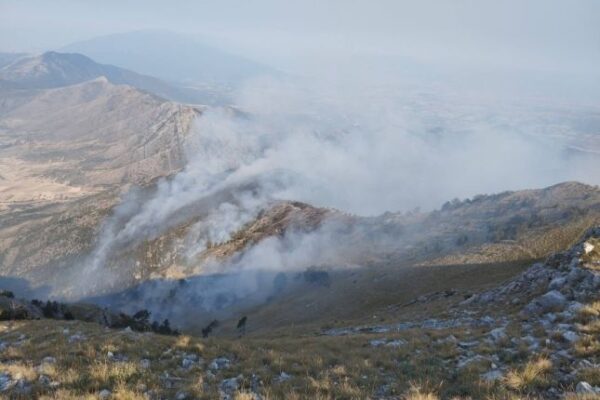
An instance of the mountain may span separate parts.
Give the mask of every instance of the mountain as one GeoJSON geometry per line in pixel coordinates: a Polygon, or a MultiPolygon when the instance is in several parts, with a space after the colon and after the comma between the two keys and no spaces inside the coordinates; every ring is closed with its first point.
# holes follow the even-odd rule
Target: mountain
{"type": "Polygon", "coordinates": [[[112,64],[164,79],[168,81],[181,82],[191,85],[218,85],[227,87],[238,84],[242,81],[257,76],[276,73],[273,69],[237,55],[231,54],[203,43],[191,36],[164,31],[146,30],[103,36],[84,41],[73,43],[64,47],[59,51],[82,53],[100,62],[112,64]]]}
{"type": "MultiPolygon", "coordinates": [[[[600,372],[600,187],[570,181],[544,188],[504,192],[448,202],[435,211],[390,212],[367,217],[270,195],[291,178],[286,171],[263,172],[263,165],[240,168],[239,159],[260,157],[270,150],[261,139],[248,146],[240,139],[253,116],[243,110],[192,106],[165,99],[173,85],[78,55],[49,52],[39,56],[14,57],[0,72],[0,398],[179,398],[260,399],[264,398],[385,399],[493,398],[566,399],[597,398],[600,372]],[[224,115],[238,117],[240,123],[213,131],[209,127],[224,115]],[[204,113],[207,125],[194,123],[204,113]]],[[[596,150],[592,135],[577,143],[587,152],[596,150]]]]}
{"type": "Polygon", "coordinates": [[[0,88],[4,87],[16,89],[44,89],[61,87],[80,83],[101,77],[104,77],[114,84],[125,84],[157,95],[163,98],[192,103],[213,101],[210,94],[199,91],[173,86],[155,78],[110,65],[100,64],[81,54],[67,53],[47,52],[40,55],[17,58],[0,69],[0,88]]]}
{"type": "Polygon", "coordinates": [[[46,179],[60,180],[70,185],[84,185],[90,187],[125,182],[141,183],[183,167],[183,139],[197,111],[193,108],[173,103],[126,85],[114,85],[105,78],[101,78],[69,86],[43,90],[30,90],[6,91],[0,103],[0,136],[2,164],[6,166],[5,180],[13,174],[19,174],[15,167],[19,165],[30,171],[44,167],[43,174],[46,179]]]}

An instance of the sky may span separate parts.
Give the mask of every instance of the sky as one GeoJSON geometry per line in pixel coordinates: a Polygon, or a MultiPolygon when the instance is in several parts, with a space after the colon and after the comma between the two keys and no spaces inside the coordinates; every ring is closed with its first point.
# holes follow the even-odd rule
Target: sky
{"type": "Polygon", "coordinates": [[[472,0],[435,1],[371,0],[306,0],[299,2],[272,0],[172,1],[140,0],[71,1],[65,0],[0,0],[0,51],[39,52],[100,35],[144,29],[162,29],[195,35],[213,44],[285,70],[292,70],[300,64],[304,67],[342,57],[367,56],[399,56],[448,65],[516,69],[586,75],[596,75],[600,61],[600,2],[592,0],[508,0],[504,1],[472,0]]]}

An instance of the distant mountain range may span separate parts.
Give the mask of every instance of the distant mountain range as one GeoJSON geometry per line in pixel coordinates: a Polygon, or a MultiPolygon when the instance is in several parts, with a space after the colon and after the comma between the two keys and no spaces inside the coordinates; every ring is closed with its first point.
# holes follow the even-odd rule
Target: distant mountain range
{"type": "Polygon", "coordinates": [[[125,84],[167,99],[188,103],[212,103],[217,99],[208,92],[175,86],[153,77],[144,75],[125,69],[105,64],[100,64],[83,55],[74,53],[61,53],[50,51],[40,55],[30,56],[7,55],[2,58],[8,61],[0,70],[0,88],[25,89],[45,89],[54,88],[76,84],[102,77],[114,84],[125,84]]]}
{"type": "Polygon", "coordinates": [[[240,56],[231,54],[203,43],[193,37],[166,31],[147,30],[103,36],[70,44],[58,50],[65,52],[75,52],[84,54],[100,62],[112,64],[164,79],[168,81],[185,83],[193,86],[200,85],[218,85],[232,87],[247,79],[266,74],[277,74],[272,68],[240,56]]]}

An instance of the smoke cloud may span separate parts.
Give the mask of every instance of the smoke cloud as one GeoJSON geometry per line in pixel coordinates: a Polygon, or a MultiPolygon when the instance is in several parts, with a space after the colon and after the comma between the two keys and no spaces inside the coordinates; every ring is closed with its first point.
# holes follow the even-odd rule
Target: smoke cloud
{"type": "MultiPolygon", "coordinates": [[[[264,78],[247,84],[238,94],[236,107],[207,109],[198,119],[186,145],[188,163],[184,170],[173,177],[160,181],[154,189],[133,190],[105,223],[94,250],[76,274],[69,296],[75,298],[101,293],[120,284],[120,276],[107,267],[108,261],[122,250],[156,237],[194,215],[196,219],[182,245],[188,263],[192,264],[211,244],[226,242],[237,231],[276,200],[294,200],[364,216],[375,216],[388,211],[433,210],[447,200],[512,189],[540,187],[567,180],[582,180],[588,183],[598,183],[598,158],[577,150],[577,144],[598,126],[594,111],[565,105],[451,92],[435,87],[336,85],[297,83],[264,78]]],[[[294,232],[264,240],[230,261],[202,265],[193,270],[196,276],[178,295],[177,307],[170,305],[170,315],[187,315],[186,304],[193,304],[198,312],[213,311],[243,300],[246,305],[264,301],[273,290],[273,277],[279,272],[294,273],[313,265],[352,265],[353,250],[337,232],[339,227],[327,224],[313,233],[294,232]]],[[[179,283],[161,281],[135,297],[141,301],[122,303],[129,307],[148,306],[158,315],[165,314],[163,299],[179,283]]],[[[381,247],[394,240],[381,237],[381,247]]]]}

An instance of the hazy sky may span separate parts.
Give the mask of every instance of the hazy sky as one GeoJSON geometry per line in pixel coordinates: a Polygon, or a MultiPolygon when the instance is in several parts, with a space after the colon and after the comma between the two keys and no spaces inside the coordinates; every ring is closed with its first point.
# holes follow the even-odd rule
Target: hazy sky
{"type": "Polygon", "coordinates": [[[296,2],[276,0],[165,1],[147,0],[130,1],[116,0],[93,1],[71,0],[0,0],[0,50],[37,52],[104,34],[149,28],[170,30],[202,36],[209,42],[285,69],[294,65],[299,59],[324,60],[333,55],[347,56],[371,54],[399,55],[457,65],[516,67],[522,69],[594,74],[600,65],[600,1],[592,0],[502,0],[403,1],[398,0],[305,0],[296,2]]]}

